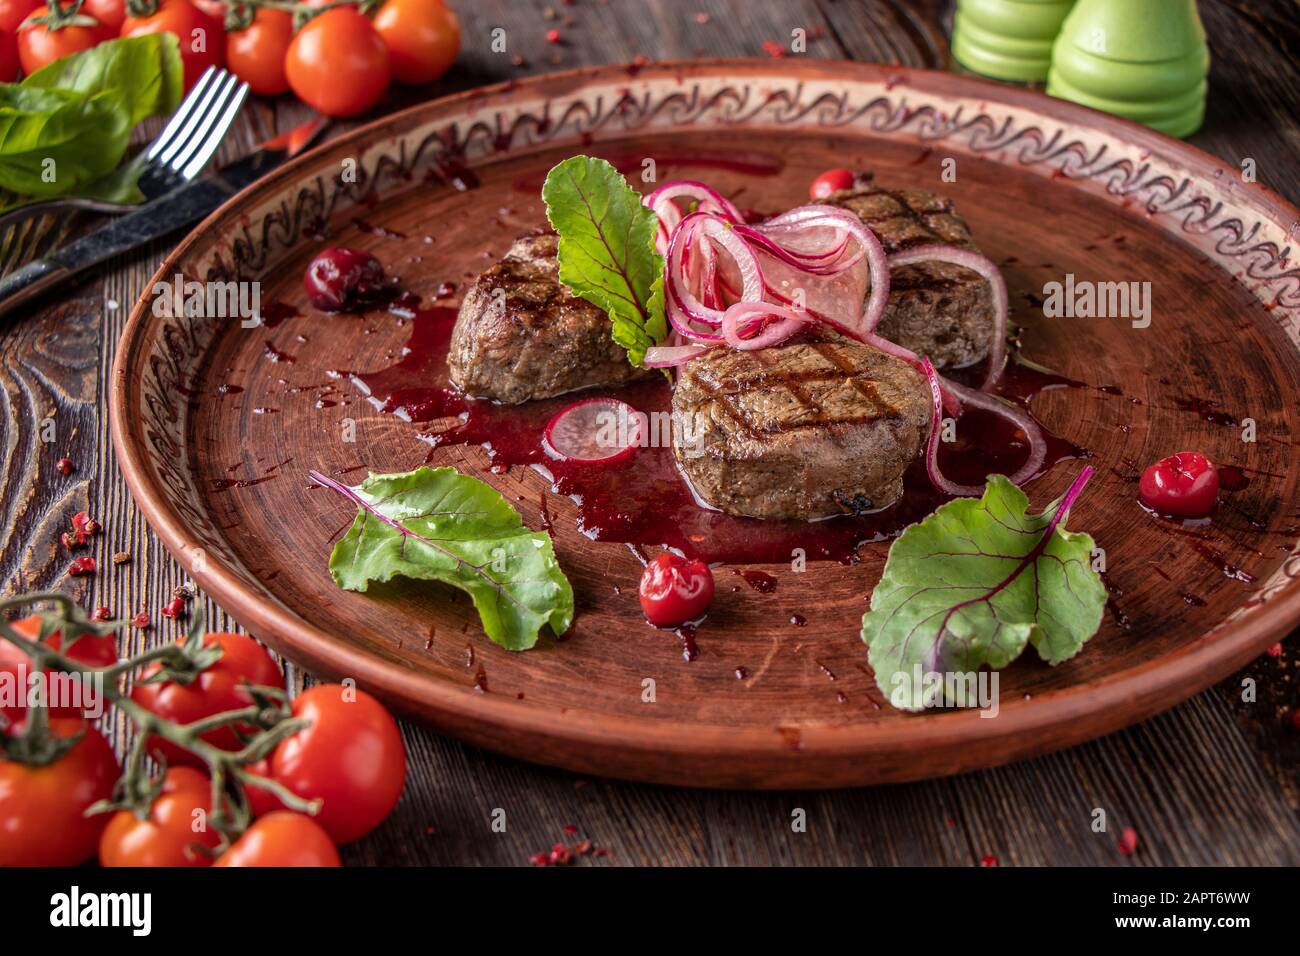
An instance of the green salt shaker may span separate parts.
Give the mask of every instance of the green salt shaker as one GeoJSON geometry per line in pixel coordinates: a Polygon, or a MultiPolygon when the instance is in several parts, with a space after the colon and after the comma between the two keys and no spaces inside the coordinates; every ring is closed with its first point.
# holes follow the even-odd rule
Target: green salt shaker
{"type": "Polygon", "coordinates": [[[1042,82],[1047,78],[1053,43],[1075,0],[958,0],[954,16],[951,47],[954,58],[963,66],[974,72],[999,79],[1022,82],[1042,82]]]}
{"type": "Polygon", "coordinates": [[[1194,0],[1080,0],[1066,19],[1054,46],[1046,93],[1138,121],[1169,135],[1183,138],[1199,129],[1204,116],[1209,56],[1205,34],[1194,0]]]}

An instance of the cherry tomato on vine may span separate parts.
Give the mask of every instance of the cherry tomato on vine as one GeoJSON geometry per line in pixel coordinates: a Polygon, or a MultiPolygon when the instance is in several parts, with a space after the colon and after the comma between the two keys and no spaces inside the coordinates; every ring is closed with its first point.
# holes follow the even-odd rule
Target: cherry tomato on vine
{"type": "Polygon", "coordinates": [[[324,801],[315,819],[339,845],[358,839],[373,830],[393,809],[404,787],[406,763],[404,746],[395,720],[376,699],[362,691],[333,684],[313,686],[293,701],[293,715],[310,721],[310,725],[277,745],[270,762],[274,778],[300,797],[324,801]]]}
{"type": "Polygon", "coordinates": [[[126,16],[126,7],[125,0],[83,0],[81,11],[98,21],[107,38],[113,38],[118,36],[126,16]]]}
{"type": "Polygon", "coordinates": [[[204,12],[187,0],[159,0],[156,10],[147,16],[126,16],[120,34],[123,38],[168,31],[178,37],[184,69],[184,87],[188,91],[209,66],[221,66],[224,61],[225,46],[223,22],[204,12]]]}
{"type": "Polygon", "coordinates": [[[377,103],[388,88],[391,72],[388,52],[383,40],[368,19],[349,6],[330,9],[311,20],[294,37],[286,56],[285,67],[289,85],[300,100],[322,113],[332,116],[352,116],[365,111],[377,103]]]}
{"type": "Polygon", "coordinates": [[[212,855],[203,851],[215,848],[220,841],[219,833],[207,827],[207,818],[211,811],[211,793],[209,779],[197,770],[187,767],[172,767],[167,770],[161,791],[153,803],[147,819],[141,820],[132,810],[124,809],[116,812],[105,827],[99,845],[100,864],[107,867],[150,866],[200,867],[211,865],[212,855]]]}
{"type": "Polygon", "coordinates": [[[39,8],[44,9],[46,4],[41,0],[0,0],[0,28],[15,34],[19,26],[31,13],[39,8]]]}
{"type": "MultiPolygon", "coordinates": [[[[0,866],[76,866],[93,854],[109,815],[85,816],[85,810],[96,802],[109,798],[120,770],[114,752],[100,732],[82,719],[53,718],[50,722],[51,734],[64,739],[84,730],[82,738],[65,753],[45,765],[30,765],[14,760],[0,760],[0,866]]],[[[21,732],[21,722],[11,732],[21,732]]]]}
{"type": "Polygon", "coordinates": [[[460,30],[457,18],[442,0],[387,0],[374,17],[374,25],[387,47],[394,77],[398,82],[415,84],[431,82],[445,73],[455,61],[460,47],[460,30]]]}
{"type": "Polygon", "coordinates": [[[87,17],[78,15],[61,23],[54,14],[37,11],[30,15],[19,27],[17,37],[19,57],[24,72],[30,75],[46,65],[71,54],[94,48],[104,37],[101,28],[87,17]]]}
{"type": "MultiPolygon", "coordinates": [[[[283,688],[283,674],[268,652],[249,637],[232,633],[209,633],[204,638],[205,645],[219,644],[223,652],[221,659],[188,684],[171,681],[147,684],[137,682],[131,693],[131,699],[160,717],[183,724],[226,711],[245,708],[254,702],[245,684],[283,688]]],[[[199,764],[198,758],[168,741],[152,738],[148,749],[161,751],[169,764],[199,764]]],[[[240,742],[232,727],[221,727],[203,734],[203,740],[225,750],[239,750],[240,742]]],[[[145,669],[142,677],[158,672],[158,664],[145,669]]],[[[242,730],[251,731],[252,727],[244,726],[242,730]]]]}
{"type": "Polygon", "coordinates": [[[0,82],[12,82],[16,79],[20,65],[19,55],[16,36],[14,32],[4,29],[0,29],[0,82]]]}
{"type": "Polygon", "coordinates": [[[706,563],[698,559],[689,560],[669,551],[663,551],[647,563],[639,587],[640,603],[649,622],[658,627],[673,627],[700,616],[708,609],[714,595],[715,587],[711,571],[706,563]]]}
{"type": "MultiPolygon", "coordinates": [[[[112,635],[83,635],[71,645],[65,656],[72,661],[94,667],[107,667],[117,662],[116,638],[112,635]]],[[[0,639],[0,674],[8,675],[7,679],[17,682],[21,670],[29,677],[31,664],[25,654],[9,642],[0,639]]],[[[40,618],[34,615],[10,623],[11,627],[21,635],[33,641],[38,639],[40,631],[40,618]]],[[[50,699],[52,716],[81,717],[81,708],[71,702],[50,699]]],[[[0,707],[0,713],[13,720],[20,720],[26,712],[25,702],[0,707]]],[[[62,650],[62,634],[56,631],[47,639],[47,646],[56,651],[62,650]]],[[[82,697],[82,703],[93,703],[88,697],[82,697]]],[[[47,685],[52,692],[54,685],[47,685]]]]}
{"type": "Polygon", "coordinates": [[[226,35],[226,64],[237,77],[247,82],[254,93],[265,95],[277,95],[288,91],[289,85],[285,70],[285,57],[293,38],[293,16],[286,11],[264,7],[256,10],[253,22],[244,29],[226,35]]]}
{"type": "Polygon", "coordinates": [[[328,833],[309,816],[282,810],[273,812],[253,823],[227,851],[219,857],[214,865],[218,867],[340,867],[341,863],[337,850],[328,833]]]}

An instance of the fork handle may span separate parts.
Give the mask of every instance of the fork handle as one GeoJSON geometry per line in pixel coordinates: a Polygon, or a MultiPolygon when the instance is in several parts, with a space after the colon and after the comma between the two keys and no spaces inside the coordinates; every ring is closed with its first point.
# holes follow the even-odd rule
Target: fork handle
{"type": "Polygon", "coordinates": [[[48,258],[33,261],[0,279],[0,314],[6,313],[40,296],[70,275],[70,270],[61,264],[48,258]]]}

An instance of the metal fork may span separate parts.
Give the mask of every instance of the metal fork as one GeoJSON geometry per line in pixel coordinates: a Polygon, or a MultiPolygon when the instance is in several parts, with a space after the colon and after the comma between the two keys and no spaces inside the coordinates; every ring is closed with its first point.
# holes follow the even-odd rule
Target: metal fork
{"type": "MultiPolygon", "coordinates": [[[[212,157],[238,113],[248,93],[248,86],[224,69],[209,66],[141,158],[134,159],[143,165],[138,184],[147,201],[197,177],[212,157]]],[[[0,274],[6,274],[57,247],[69,237],[77,212],[120,214],[140,207],[136,205],[81,198],[68,197],[48,200],[33,200],[0,214],[0,274]]]]}

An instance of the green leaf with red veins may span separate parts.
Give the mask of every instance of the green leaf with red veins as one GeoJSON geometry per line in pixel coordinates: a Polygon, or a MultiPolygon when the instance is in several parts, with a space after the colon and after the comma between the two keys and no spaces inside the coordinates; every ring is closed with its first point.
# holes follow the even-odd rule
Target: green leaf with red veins
{"type": "Polygon", "coordinates": [[[524,527],[518,512],[491,486],[448,467],[433,469],[421,467],[407,473],[373,474],[354,488],[314,471],[310,477],[352,501],[358,508],[357,518],[330,554],[329,568],[337,584],[347,590],[366,591],[370,584],[402,577],[444,582],[470,594],[489,638],[510,650],[522,650],[535,646],[541,626],[548,625],[557,636],[569,629],[574,612],[572,588],[555,558],[550,535],[524,527]]]}
{"type": "Polygon", "coordinates": [[[577,155],[554,166],[548,174],[542,190],[549,221],[558,235],[559,280],[576,296],[585,299],[610,314],[613,339],[628,351],[630,363],[641,366],[647,349],[665,339],[667,331],[663,297],[663,258],[654,250],[658,220],[614,166],[604,160],[577,155]]]}
{"type": "Polygon", "coordinates": [[[892,544],[882,578],[874,590],[862,630],[878,686],[897,708],[914,711],[945,703],[963,707],[976,701],[963,699],[970,685],[960,680],[940,681],[916,679],[917,675],[966,675],[985,667],[1004,668],[1032,643],[1044,660],[1053,665],[1074,656],[1101,625],[1107,591],[1092,566],[1094,543],[1090,535],[1065,530],[1065,516],[1094,469],[1085,468],[1066,494],[1039,513],[1029,514],[1026,494],[1002,475],[989,476],[983,497],[954,499],[908,529],[892,544]]]}

